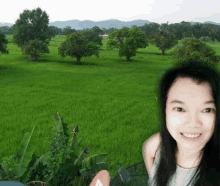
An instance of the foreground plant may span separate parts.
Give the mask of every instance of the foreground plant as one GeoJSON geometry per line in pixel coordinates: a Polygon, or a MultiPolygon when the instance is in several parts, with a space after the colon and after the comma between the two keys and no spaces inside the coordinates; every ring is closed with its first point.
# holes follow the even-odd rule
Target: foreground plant
{"type": "Polygon", "coordinates": [[[34,126],[30,134],[26,133],[21,143],[20,148],[17,154],[10,157],[5,157],[0,165],[0,181],[17,181],[28,184],[32,185],[33,183],[40,182],[47,185],[57,185],[61,186],[72,185],[76,185],[80,186],[84,185],[89,184],[93,176],[103,169],[108,170],[110,167],[105,161],[107,157],[107,154],[98,154],[85,158],[89,151],[88,147],[81,150],[83,144],[84,146],[84,141],[81,137],[77,143],[76,134],[79,132],[77,124],[73,131],[73,138],[69,139],[67,124],[63,123],[62,119],[58,112],[54,117],[55,121],[55,125],[53,128],[53,140],[49,145],[48,152],[40,157],[35,156],[34,152],[38,144],[37,139],[39,132],[39,128],[34,126]],[[90,181],[85,179],[90,176],[90,181]],[[32,132],[37,128],[37,132],[32,132]]]}

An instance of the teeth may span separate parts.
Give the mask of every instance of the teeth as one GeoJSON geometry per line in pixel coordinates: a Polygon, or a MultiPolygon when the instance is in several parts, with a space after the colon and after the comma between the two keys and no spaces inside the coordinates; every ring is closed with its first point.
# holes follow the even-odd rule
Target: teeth
{"type": "Polygon", "coordinates": [[[194,138],[200,136],[200,134],[195,135],[185,134],[183,132],[183,135],[187,137],[194,138]]]}

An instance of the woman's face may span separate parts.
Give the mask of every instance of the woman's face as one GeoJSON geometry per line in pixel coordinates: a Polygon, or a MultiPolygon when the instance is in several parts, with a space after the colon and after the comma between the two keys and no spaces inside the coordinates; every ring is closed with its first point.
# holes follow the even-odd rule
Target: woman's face
{"type": "Polygon", "coordinates": [[[166,105],[166,122],[167,128],[171,136],[176,140],[178,149],[182,152],[185,152],[185,155],[189,157],[193,154],[201,150],[211,138],[214,130],[215,120],[215,113],[216,109],[211,93],[211,86],[207,83],[202,83],[198,85],[189,78],[178,78],[176,82],[172,85],[168,93],[166,105]],[[180,133],[193,134],[203,134],[196,140],[190,138],[186,138],[180,133]],[[183,102],[178,104],[178,101],[183,102]],[[207,103],[209,101],[213,101],[213,102],[207,103]]]}

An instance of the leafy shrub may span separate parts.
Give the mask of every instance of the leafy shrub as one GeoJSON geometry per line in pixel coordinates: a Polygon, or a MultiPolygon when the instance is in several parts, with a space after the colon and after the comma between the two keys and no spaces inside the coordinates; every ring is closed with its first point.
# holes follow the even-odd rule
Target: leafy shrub
{"type": "Polygon", "coordinates": [[[8,54],[9,52],[7,49],[7,45],[9,42],[6,38],[5,34],[0,33],[0,53],[8,54]]]}
{"type": "Polygon", "coordinates": [[[162,52],[161,54],[164,55],[166,51],[172,48],[178,44],[178,40],[176,39],[175,35],[166,31],[162,30],[161,30],[159,34],[151,34],[151,37],[150,42],[153,46],[154,45],[159,48],[162,52]]]}
{"type": "Polygon", "coordinates": [[[173,58],[177,60],[172,64],[176,65],[181,66],[185,64],[192,63],[204,63],[204,64],[215,68],[217,65],[220,59],[220,57],[215,55],[216,53],[216,51],[211,47],[201,41],[201,39],[197,39],[193,37],[189,38],[187,38],[182,41],[183,45],[181,46],[176,47],[173,52],[174,54],[173,58]]]}
{"type": "Polygon", "coordinates": [[[200,40],[204,42],[208,42],[212,41],[210,37],[208,36],[204,36],[199,39],[202,39],[200,40]]]}
{"type": "Polygon", "coordinates": [[[37,40],[31,40],[25,43],[22,47],[22,53],[28,55],[33,59],[36,61],[38,61],[38,58],[44,53],[49,53],[49,50],[47,44],[45,42],[35,39],[37,40]]]}
{"type": "Polygon", "coordinates": [[[67,132],[68,131],[67,124],[63,123],[62,119],[58,112],[54,117],[55,121],[55,125],[53,129],[53,139],[48,148],[48,152],[39,158],[35,156],[34,152],[38,144],[37,142],[37,138],[39,134],[39,129],[40,128],[36,127],[38,132],[34,134],[35,125],[31,133],[32,134],[26,133],[21,143],[20,148],[17,154],[10,157],[9,158],[5,157],[0,165],[0,181],[4,180],[18,181],[24,183],[31,184],[36,181],[31,180],[33,179],[41,179],[48,184],[53,186],[57,185],[61,186],[79,183],[85,185],[90,183],[92,178],[86,183],[85,178],[91,175],[95,176],[98,172],[104,169],[109,170],[109,165],[105,162],[104,162],[107,157],[107,154],[98,154],[85,158],[86,154],[88,154],[89,149],[87,147],[81,151],[81,143],[82,137],[78,142],[75,135],[79,132],[77,124],[73,131],[73,138],[68,140],[69,136],[67,132]]]}

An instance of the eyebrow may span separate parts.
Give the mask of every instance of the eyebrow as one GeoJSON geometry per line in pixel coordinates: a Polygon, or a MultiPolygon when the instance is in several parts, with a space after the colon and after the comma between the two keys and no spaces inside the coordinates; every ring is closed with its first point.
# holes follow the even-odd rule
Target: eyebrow
{"type": "MultiPolygon", "coordinates": [[[[186,104],[183,102],[178,100],[174,100],[170,103],[175,103],[186,104]]],[[[204,102],[204,104],[208,104],[213,103],[215,102],[212,100],[204,102]]]]}

